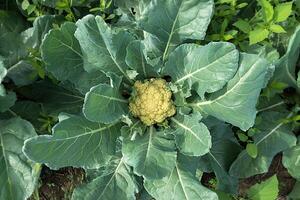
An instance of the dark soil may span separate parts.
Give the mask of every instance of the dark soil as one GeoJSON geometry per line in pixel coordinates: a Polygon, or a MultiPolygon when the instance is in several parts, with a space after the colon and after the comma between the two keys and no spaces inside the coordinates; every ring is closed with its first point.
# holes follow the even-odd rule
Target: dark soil
{"type": "MultiPolygon", "coordinates": [[[[83,169],[72,168],[72,167],[63,168],[59,170],[55,171],[56,170],[50,170],[47,166],[43,166],[41,173],[40,180],[40,185],[38,191],[40,200],[69,200],[75,187],[81,184],[84,180],[85,174],[83,169]]],[[[36,200],[38,199],[33,196],[29,199],[32,200],[36,200]]]]}

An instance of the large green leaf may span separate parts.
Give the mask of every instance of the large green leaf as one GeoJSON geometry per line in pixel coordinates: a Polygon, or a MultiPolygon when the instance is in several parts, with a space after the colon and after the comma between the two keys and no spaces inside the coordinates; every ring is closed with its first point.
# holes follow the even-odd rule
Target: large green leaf
{"type": "Polygon", "coordinates": [[[103,82],[107,82],[107,77],[100,71],[89,73],[85,72],[83,66],[83,60],[81,50],[78,42],[74,35],[76,28],[76,24],[69,22],[63,24],[60,29],[54,29],[49,32],[44,39],[41,47],[41,51],[42,57],[46,65],[46,69],[54,75],[57,79],[61,81],[68,80],[76,86],[74,87],[84,94],[89,91],[91,87],[103,82]]]}
{"type": "Polygon", "coordinates": [[[282,162],[285,167],[292,176],[297,179],[300,180],[300,146],[299,144],[283,152],[283,155],[282,162]]]}
{"type": "Polygon", "coordinates": [[[42,135],[26,140],[23,151],[30,159],[39,163],[43,163],[52,168],[58,168],[68,166],[91,168],[96,168],[104,165],[115,151],[117,138],[120,134],[120,126],[117,124],[104,125],[99,123],[94,123],[87,120],[84,118],[75,116],[62,121],[53,128],[53,135],[42,135]]]}
{"type": "Polygon", "coordinates": [[[243,130],[246,130],[253,126],[256,115],[256,108],[255,108],[261,89],[265,86],[269,73],[269,71],[273,69],[273,65],[271,65],[265,60],[260,58],[256,55],[242,53],[240,56],[240,65],[238,70],[234,77],[230,80],[225,88],[211,95],[211,97],[207,100],[193,104],[194,107],[202,111],[219,119],[227,122],[233,125],[237,126],[243,130]]]}
{"type": "Polygon", "coordinates": [[[161,51],[161,55],[164,61],[166,60],[168,55],[175,47],[183,42],[188,39],[194,39],[199,40],[204,38],[206,30],[212,16],[213,10],[213,0],[180,0],[176,1],[170,0],[154,0],[152,1],[141,1],[141,7],[143,7],[140,18],[138,22],[142,29],[149,33],[153,34],[156,39],[157,44],[157,48],[161,51]]]}
{"type": "Polygon", "coordinates": [[[76,25],[70,22],[66,22],[68,23],[63,24],[60,29],[53,29],[48,33],[44,39],[41,47],[41,51],[42,57],[46,64],[46,69],[52,73],[57,79],[62,81],[67,80],[74,76],[78,71],[83,72],[83,63],[81,51],[80,46],[78,42],[74,36],[76,29],[76,25]]]}
{"type": "Polygon", "coordinates": [[[293,34],[290,39],[289,42],[288,48],[284,56],[279,59],[276,63],[276,67],[273,78],[276,82],[283,82],[289,85],[290,86],[297,87],[296,76],[296,65],[298,60],[300,49],[300,26],[298,26],[293,34]]]}
{"type": "Polygon", "coordinates": [[[126,50],[127,45],[134,39],[132,35],[127,32],[123,31],[116,32],[109,27],[100,16],[87,15],[83,18],[77,21],[76,25],[78,27],[75,33],[75,36],[78,40],[80,44],[82,50],[84,62],[84,66],[87,71],[101,70],[105,72],[113,72],[126,78],[130,81],[129,77],[127,75],[126,71],[128,67],[125,62],[126,50]]]}
{"type": "Polygon", "coordinates": [[[163,73],[172,77],[172,81],[176,84],[184,85],[183,84],[186,80],[198,94],[202,97],[206,91],[210,93],[220,90],[234,75],[238,67],[239,54],[234,45],[229,43],[222,42],[216,43],[213,42],[205,46],[202,46],[194,44],[185,44],[180,46],[171,53],[168,61],[164,69],[163,73]]]}
{"type": "Polygon", "coordinates": [[[133,139],[130,137],[126,137],[123,142],[122,151],[124,157],[124,161],[128,164],[134,168],[134,171],[137,175],[142,176],[148,179],[159,179],[169,175],[172,171],[175,165],[176,159],[175,143],[172,139],[163,132],[156,132],[155,128],[151,126],[143,135],[138,135],[133,139]]]}
{"type": "Polygon", "coordinates": [[[135,194],[137,191],[137,187],[134,176],[129,166],[125,164],[123,158],[116,158],[111,160],[102,173],[97,174],[97,177],[90,182],[75,189],[73,193],[72,200],[84,200],[107,199],[130,200],[135,199],[135,194]]]}
{"type": "Polygon", "coordinates": [[[202,119],[201,115],[196,114],[188,115],[183,115],[177,114],[177,116],[172,118],[171,119],[173,128],[170,132],[175,135],[175,140],[180,152],[187,155],[192,156],[200,156],[205,154],[209,152],[209,150],[211,147],[211,137],[209,131],[206,126],[202,123],[198,122],[202,119]]]}
{"type": "Polygon", "coordinates": [[[100,84],[91,88],[91,90],[86,94],[85,98],[85,102],[83,108],[83,112],[88,120],[96,122],[100,122],[108,124],[120,119],[123,115],[127,114],[128,106],[128,101],[121,96],[120,92],[120,88],[121,78],[116,76],[116,82],[112,81],[112,85],[104,84],[100,84]]]}
{"type": "Polygon", "coordinates": [[[7,120],[0,120],[0,199],[11,200],[25,200],[30,197],[36,186],[37,181],[40,168],[38,164],[35,164],[27,160],[22,151],[23,142],[27,139],[36,135],[35,131],[31,124],[26,121],[19,118],[14,118],[7,120]]]}
{"type": "Polygon", "coordinates": [[[179,156],[179,158],[174,169],[172,171],[171,175],[167,177],[157,180],[149,180],[147,179],[143,182],[146,189],[155,199],[166,200],[216,200],[218,199],[217,194],[208,189],[201,185],[200,181],[197,180],[195,176],[197,162],[195,158],[179,156]]]}
{"type": "Polygon", "coordinates": [[[240,178],[244,178],[263,173],[267,172],[273,158],[276,154],[291,147],[295,145],[297,140],[294,134],[293,134],[291,126],[282,122],[282,120],[291,116],[291,114],[272,112],[264,112],[259,117],[261,122],[256,124],[255,129],[259,131],[253,136],[254,144],[257,146],[258,152],[257,158],[251,158],[245,150],[242,151],[232,165],[230,169],[230,174],[240,178]]]}

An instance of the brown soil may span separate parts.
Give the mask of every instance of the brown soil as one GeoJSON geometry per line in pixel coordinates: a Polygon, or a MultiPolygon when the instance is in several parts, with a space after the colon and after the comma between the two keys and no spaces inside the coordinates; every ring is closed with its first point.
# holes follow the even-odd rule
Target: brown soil
{"type": "MultiPolygon", "coordinates": [[[[71,199],[72,191],[73,193],[74,188],[80,184],[84,181],[85,174],[83,169],[78,169],[70,167],[59,169],[61,170],[51,170],[47,167],[44,166],[41,173],[40,181],[40,185],[38,191],[40,200],[67,200],[71,199]]],[[[34,194],[30,199],[31,200],[37,200],[37,199],[34,194]]]]}

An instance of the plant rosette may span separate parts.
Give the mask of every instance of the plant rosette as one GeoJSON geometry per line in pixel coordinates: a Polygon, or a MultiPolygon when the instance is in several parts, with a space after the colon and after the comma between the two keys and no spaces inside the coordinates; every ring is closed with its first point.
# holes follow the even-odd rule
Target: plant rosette
{"type": "Polygon", "coordinates": [[[216,193],[201,185],[196,176],[199,158],[209,152],[212,146],[211,133],[201,119],[212,115],[215,120],[229,123],[245,131],[253,126],[256,115],[256,104],[261,90],[266,84],[274,69],[268,61],[253,54],[240,53],[233,44],[226,42],[212,42],[202,46],[188,41],[204,39],[206,30],[212,16],[213,0],[190,0],[184,1],[154,0],[140,2],[140,14],[136,20],[137,28],[128,31],[128,27],[110,26],[99,16],[88,15],[74,23],[67,22],[58,29],[51,30],[45,37],[41,48],[42,56],[46,63],[46,69],[60,81],[69,81],[84,95],[83,114],[64,116],[52,130],[53,134],[37,136],[26,141],[23,150],[27,157],[36,162],[45,164],[53,169],[69,166],[83,167],[92,181],[76,189],[72,199],[134,199],[136,194],[144,187],[151,196],[158,199],[217,199],[216,193]],[[143,177],[143,187],[137,182],[141,181],[137,176],[143,177]],[[80,72],[78,65],[84,68],[80,72]],[[57,68],[60,61],[61,68],[57,68]],[[96,83],[91,80],[97,79],[96,83]]]}

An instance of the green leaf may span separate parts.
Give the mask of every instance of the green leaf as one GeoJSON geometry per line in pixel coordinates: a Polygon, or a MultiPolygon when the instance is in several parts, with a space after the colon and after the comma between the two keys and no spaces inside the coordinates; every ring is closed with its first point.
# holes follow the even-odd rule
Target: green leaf
{"type": "Polygon", "coordinates": [[[56,116],[58,116],[59,113],[64,112],[71,114],[76,114],[81,113],[84,100],[84,97],[78,92],[66,87],[67,89],[56,84],[54,84],[48,81],[39,81],[31,85],[23,87],[18,91],[22,96],[33,101],[43,104],[43,110],[47,113],[56,116]]]}
{"type": "Polygon", "coordinates": [[[166,76],[167,75],[171,76],[173,83],[183,85],[186,80],[202,98],[205,92],[211,93],[219,90],[224,87],[227,81],[231,79],[234,75],[238,67],[238,62],[239,56],[238,52],[232,44],[224,42],[212,42],[205,46],[201,46],[194,44],[185,44],[180,46],[174,51],[170,55],[168,62],[167,62],[163,72],[166,76]]]}
{"type": "Polygon", "coordinates": [[[148,78],[151,76],[155,76],[157,74],[155,71],[154,67],[153,67],[147,63],[145,56],[145,45],[139,40],[135,40],[129,44],[127,48],[126,61],[127,65],[132,69],[136,70],[138,73],[139,74],[138,77],[143,79],[148,78]]]}
{"type": "Polygon", "coordinates": [[[250,157],[251,156],[252,158],[256,158],[258,153],[258,150],[256,145],[252,143],[248,143],[246,147],[246,150],[250,157]]]}
{"type": "Polygon", "coordinates": [[[129,43],[134,40],[133,36],[127,32],[121,30],[117,32],[111,29],[104,21],[100,16],[87,15],[83,18],[77,21],[76,25],[78,27],[75,33],[75,36],[79,42],[82,50],[83,58],[84,62],[84,66],[87,71],[91,71],[100,70],[106,72],[112,72],[118,75],[123,76],[131,82],[130,78],[127,76],[126,71],[128,67],[125,62],[126,48],[129,43]]]}
{"type": "Polygon", "coordinates": [[[90,91],[86,94],[85,98],[85,102],[83,106],[83,112],[87,119],[91,120],[90,121],[106,123],[107,124],[114,122],[120,119],[123,115],[127,114],[128,108],[128,101],[121,96],[119,89],[119,85],[114,86],[106,84],[99,84],[99,85],[92,87],[90,91]]]}
{"type": "Polygon", "coordinates": [[[62,16],[50,15],[45,15],[38,17],[34,20],[33,25],[34,26],[24,31],[22,34],[24,41],[27,47],[36,49],[40,49],[39,48],[42,43],[42,41],[44,38],[48,33],[54,26],[55,25],[59,25],[64,21],[62,16]]]}
{"type": "Polygon", "coordinates": [[[283,27],[277,24],[271,24],[270,26],[270,30],[275,33],[285,33],[286,32],[283,27]]]}
{"type": "Polygon", "coordinates": [[[36,185],[40,171],[40,166],[27,160],[22,151],[23,142],[27,139],[35,136],[36,134],[32,125],[28,122],[19,118],[14,118],[7,120],[0,120],[0,172],[0,189],[1,187],[0,199],[5,199],[9,200],[18,199],[26,199],[30,197],[36,187],[36,185]]]}
{"type": "Polygon", "coordinates": [[[291,1],[292,2],[287,2],[278,4],[275,8],[274,13],[274,21],[277,22],[282,22],[284,21],[291,15],[292,11],[292,6],[293,2],[291,1]]]}
{"type": "Polygon", "coordinates": [[[141,3],[144,9],[141,12],[141,16],[138,22],[142,29],[151,34],[155,37],[156,43],[155,45],[159,50],[164,62],[167,58],[169,53],[178,45],[184,42],[185,40],[190,39],[200,40],[204,39],[205,34],[213,12],[213,0],[181,0],[177,1],[169,0],[157,0],[155,1],[145,1],[148,3],[141,3]]]}
{"type": "Polygon", "coordinates": [[[251,27],[249,23],[249,22],[246,21],[242,19],[239,19],[238,21],[233,24],[233,25],[243,32],[245,33],[249,33],[251,31],[251,27]]]}
{"type": "Polygon", "coordinates": [[[249,37],[250,45],[252,45],[262,41],[266,39],[267,37],[268,39],[269,31],[267,29],[257,28],[249,32],[249,37]]]}
{"type": "Polygon", "coordinates": [[[192,200],[196,199],[203,200],[218,200],[217,194],[205,187],[201,185],[200,181],[195,177],[195,169],[193,169],[197,164],[195,158],[179,156],[183,158],[181,158],[176,162],[176,166],[172,171],[171,175],[157,180],[150,180],[146,179],[144,182],[144,186],[151,196],[152,196],[156,199],[165,200],[192,200]]]}
{"type": "Polygon", "coordinates": [[[22,9],[25,10],[27,9],[30,4],[28,1],[29,0],[23,0],[21,6],[22,9]]]}
{"type": "Polygon", "coordinates": [[[297,140],[294,134],[293,134],[291,126],[281,121],[290,116],[290,114],[274,112],[263,112],[261,116],[261,122],[256,124],[255,128],[260,131],[253,136],[254,143],[257,147],[258,152],[256,158],[252,158],[245,150],[241,152],[230,168],[230,174],[237,177],[242,178],[246,178],[257,174],[261,174],[267,172],[270,165],[274,156],[278,153],[291,147],[295,145],[297,140]]]}
{"type": "Polygon", "coordinates": [[[179,149],[180,152],[187,155],[192,156],[201,156],[209,152],[209,150],[211,147],[211,137],[209,131],[206,126],[202,123],[198,122],[201,120],[202,116],[197,114],[187,115],[181,115],[179,114],[175,117],[171,118],[173,130],[172,128],[170,131],[175,137],[176,144],[179,149]]]}
{"type": "Polygon", "coordinates": [[[42,57],[46,65],[46,69],[53,74],[55,78],[62,81],[70,79],[80,70],[81,73],[83,70],[83,63],[81,51],[80,46],[78,42],[74,36],[76,29],[76,25],[70,22],[66,22],[58,29],[52,29],[45,37],[41,46],[41,51],[42,57]]]}
{"type": "Polygon", "coordinates": [[[269,1],[270,0],[258,0],[259,3],[262,8],[263,16],[265,22],[270,22],[273,18],[274,12],[273,7],[269,1]]]}
{"type": "Polygon", "coordinates": [[[18,86],[23,86],[28,85],[34,82],[37,78],[37,74],[36,70],[32,67],[32,65],[29,61],[23,60],[21,60],[9,69],[7,76],[8,77],[13,80],[14,84],[18,86]]]}
{"type": "Polygon", "coordinates": [[[212,171],[216,174],[217,182],[217,189],[227,193],[236,194],[238,187],[238,178],[229,175],[228,170],[230,166],[234,160],[241,150],[240,146],[236,140],[233,132],[232,131],[230,126],[212,117],[207,117],[204,122],[207,125],[212,136],[212,147],[209,153],[204,156],[200,158],[200,170],[207,172],[212,172],[212,171]]]}
{"type": "Polygon", "coordinates": [[[297,85],[299,89],[300,87],[300,72],[299,70],[298,74],[297,85]]]}
{"type": "Polygon", "coordinates": [[[80,186],[75,189],[73,193],[72,200],[82,200],[109,199],[128,200],[135,199],[135,194],[137,191],[137,187],[134,176],[129,166],[125,164],[124,159],[122,158],[113,158],[107,165],[104,172],[100,174],[97,174],[97,177],[89,183],[80,186]]]}
{"type": "Polygon", "coordinates": [[[298,143],[298,145],[291,148],[283,152],[283,155],[282,162],[285,167],[292,176],[297,179],[300,180],[300,146],[298,143]]]}
{"type": "Polygon", "coordinates": [[[5,95],[3,96],[2,97],[0,93],[0,113],[3,112],[7,111],[8,109],[14,105],[17,99],[16,94],[13,92],[9,92],[5,95]]]}
{"type": "Polygon", "coordinates": [[[241,132],[240,132],[236,135],[238,135],[239,140],[243,142],[247,142],[248,140],[248,136],[241,132]]]}
{"type": "Polygon", "coordinates": [[[256,115],[256,108],[255,108],[261,89],[264,87],[268,77],[266,78],[268,71],[272,69],[273,65],[271,65],[265,60],[260,58],[256,55],[242,53],[240,56],[240,66],[237,73],[235,75],[227,84],[227,86],[220,91],[211,95],[210,99],[203,101],[190,104],[195,108],[210,115],[239,127],[240,128],[245,131],[246,130],[253,126],[256,115]]]}
{"type": "Polygon", "coordinates": [[[55,169],[68,166],[90,168],[96,168],[105,165],[108,160],[114,155],[116,146],[116,140],[120,134],[120,124],[114,124],[106,125],[91,122],[82,117],[74,116],[60,122],[53,129],[53,135],[43,135],[35,137],[25,141],[23,150],[27,157],[36,162],[40,163],[44,163],[51,168],[55,169]]]}
{"type": "Polygon", "coordinates": [[[86,94],[92,86],[107,82],[108,78],[100,71],[95,72],[91,73],[86,72],[83,67],[83,60],[81,51],[79,43],[74,35],[76,28],[76,24],[69,22],[64,23],[60,29],[52,29],[45,37],[41,46],[41,52],[43,60],[46,64],[46,69],[54,75],[57,80],[63,81],[68,80],[75,85],[75,88],[79,90],[82,94],[86,94]]]}
{"type": "Polygon", "coordinates": [[[295,72],[296,66],[297,61],[298,61],[300,49],[300,26],[298,26],[293,34],[290,39],[289,42],[288,48],[284,56],[281,57],[275,64],[276,66],[273,78],[274,81],[278,82],[282,82],[287,84],[290,86],[297,88],[297,84],[295,76],[296,76],[295,72]]]}
{"type": "Polygon", "coordinates": [[[163,132],[156,132],[155,128],[151,126],[143,135],[136,135],[136,137],[132,139],[131,137],[126,137],[123,142],[122,151],[124,158],[125,163],[126,163],[134,168],[134,172],[138,175],[148,179],[160,179],[164,177],[169,176],[175,166],[176,158],[175,144],[173,140],[163,132]]]}
{"type": "Polygon", "coordinates": [[[297,200],[299,198],[300,194],[300,182],[298,181],[297,181],[294,186],[293,190],[292,191],[288,196],[288,198],[290,198],[292,200],[297,200]]]}
{"type": "Polygon", "coordinates": [[[5,67],[4,66],[3,62],[1,60],[0,63],[0,83],[1,85],[2,81],[6,75],[7,73],[7,71],[5,67]]]}
{"type": "MultiPolygon", "coordinates": [[[[55,8],[60,5],[57,4],[60,4],[64,5],[66,4],[63,2],[67,2],[67,6],[69,1],[64,0],[36,0],[43,5],[48,7],[55,8]]],[[[89,6],[90,4],[91,3],[95,1],[96,0],[73,0],[71,1],[69,2],[71,2],[71,6],[89,6]]]]}
{"type": "Polygon", "coordinates": [[[256,184],[250,188],[249,189],[247,192],[248,198],[252,200],[273,200],[277,198],[279,192],[278,185],[279,187],[278,182],[276,175],[273,176],[265,181],[256,184]]]}

